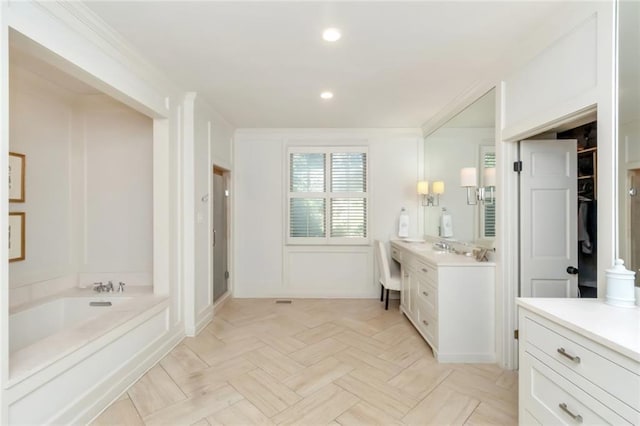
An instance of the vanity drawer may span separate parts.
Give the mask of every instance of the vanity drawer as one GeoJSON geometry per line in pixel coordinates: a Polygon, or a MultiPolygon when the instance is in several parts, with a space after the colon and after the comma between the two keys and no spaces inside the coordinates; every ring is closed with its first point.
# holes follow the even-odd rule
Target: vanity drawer
{"type": "Polygon", "coordinates": [[[397,261],[398,262],[402,263],[402,257],[403,251],[392,244],[391,247],[391,258],[397,261]]]}
{"type": "Polygon", "coordinates": [[[631,424],[601,402],[591,396],[528,353],[525,353],[521,360],[520,370],[522,375],[520,379],[522,383],[520,390],[524,398],[520,400],[525,402],[526,406],[521,407],[522,411],[528,411],[538,421],[542,424],[564,424],[568,425],[583,424],[589,425],[612,424],[631,424]]]}
{"type": "Polygon", "coordinates": [[[427,338],[430,344],[437,348],[438,344],[438,327],[437,314],[427,303],[424,299],[418,298],[417,307],[418,313],[417,317],[418,323],[418,327],[427,338]]]}
{"type": "Polygon", "coordinates": [[[526,330],[526,342],[535,347],[544,354],[545,362],[552,366],[561,374],[568,378],[567,370],[579,375],[625,403],[634,409],[640,412],[640,376],[637,371],[631,370],[604,356],[606,352],[603,347],[593,341],[583,345],[573,340],[579,340],[579,336],[571,340],[573,333],[565,328],[555,325],[551,325],[552,329],[527,317],[525,325],[526,330]]]}
{"type": "Polygon", "coordinates": [[[437,311],[437,289],[431,285],[427,282],[429,281],[419,280],[418,294],[418,298],[422,300],[426,308],[435,315],[437,311]]]}
{"type": "Polygon", "coordinates": [[[416,272],[417,277],[422,280],[426,280],[434,284],[437,284],[437,269],[433,266],[418,259],[414,259],[413,266],[416,272]]]}

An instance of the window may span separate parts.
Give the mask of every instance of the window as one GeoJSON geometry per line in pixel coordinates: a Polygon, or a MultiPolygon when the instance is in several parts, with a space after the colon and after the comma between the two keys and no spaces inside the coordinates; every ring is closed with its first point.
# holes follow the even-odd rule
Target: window
{"type": "Polygon", "coordinates": [[[290,148],[288,154],[288,228],[287,243],[292,244],[368,244],[368,193],[367,152],[365,148],[331,148],[290,148]]]}

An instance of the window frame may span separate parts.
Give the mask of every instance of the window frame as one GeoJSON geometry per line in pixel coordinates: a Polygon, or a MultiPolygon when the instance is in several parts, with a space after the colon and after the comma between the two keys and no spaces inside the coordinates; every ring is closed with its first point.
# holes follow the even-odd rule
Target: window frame
{"type": "Polygon", "coordinates": [[[369,236],[370,218],[370,183],[369,152],[368,147],[362,146],[289,146],[286,151],[286,210],[285,240],[287,245],[343,245],[367,245],[371,242],[369,236]],[[325,202],[325,237],[291,237],[291,198],[323,198],[325,202]],[[365,237],[331,237],[331,227],[332,223],[331,210],[331,202],[332,198],[364,198],[366,203],[365,214],[365,237]],[[332,192],[331,181],[331,153],[365,153],[365,192],[332,192]],[[325,169],[324,173],[325,185],[325,192],[313,192],[297,193],[291,191],[291,154],[312,154],[321,153],[325,155],[325,169]]]}

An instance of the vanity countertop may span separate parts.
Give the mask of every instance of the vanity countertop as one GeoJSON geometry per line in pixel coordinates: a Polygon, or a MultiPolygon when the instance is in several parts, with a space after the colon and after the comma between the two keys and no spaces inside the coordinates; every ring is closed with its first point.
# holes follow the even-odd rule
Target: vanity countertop
{"type": "Polygon", "coordinates": [[[438,266],[491,266],[491,267],[495,266],[495,262],[477,262],[473,256],[464,256],[466,255],[438,251],[433,248],[433,242],[427,241],[414,241],[392,240],[391,243],[401,249],[409,251],[413,254],[423,258],[429,262],[438,266]]]}
{"type": "Polygon", "coordinates": [[[640,363],[640,307],[631,308],[617,307],[607,304],[601,299],[532,298],[517,298],[517,304],[522,307],[558,323],[571,330],[581,334],[640,363]]]}

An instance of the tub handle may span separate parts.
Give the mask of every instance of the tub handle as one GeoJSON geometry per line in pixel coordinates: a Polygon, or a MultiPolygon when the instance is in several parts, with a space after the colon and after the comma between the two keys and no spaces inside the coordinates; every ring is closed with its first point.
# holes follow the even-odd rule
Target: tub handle
{"type": "Polygon", "coordinates": [[[90,303],[89,301],[89,306],[98,306],[103,307],[108,306],[112,306],[112,302],[110,301],[91,301],[90,303]]]}

